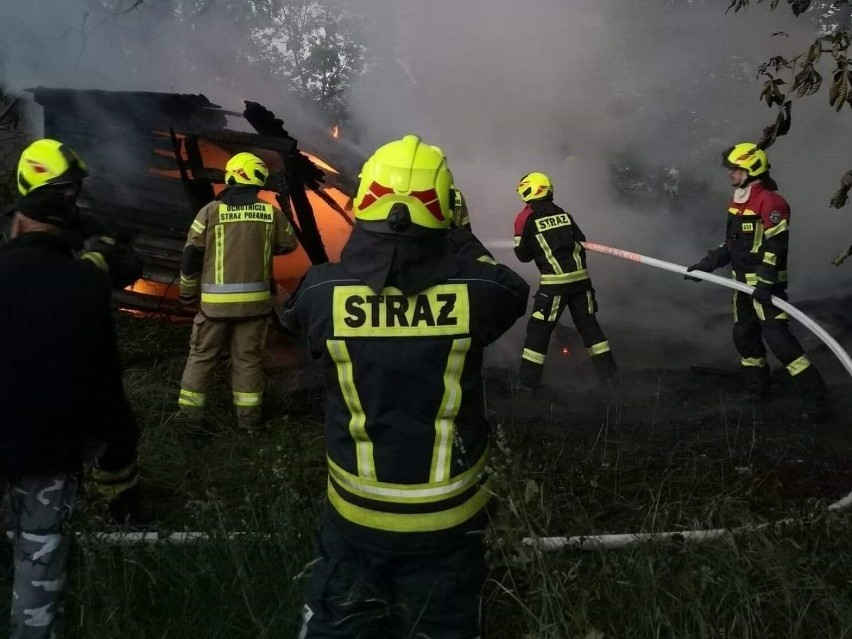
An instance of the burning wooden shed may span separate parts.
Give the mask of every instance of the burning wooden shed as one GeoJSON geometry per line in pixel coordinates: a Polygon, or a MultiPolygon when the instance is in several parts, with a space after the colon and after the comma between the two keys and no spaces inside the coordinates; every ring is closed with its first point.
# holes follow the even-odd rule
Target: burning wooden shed
{"type": "Polygon", "coordinates": [[[186,233],[198,209],[224,188],[224,165],[233,154],[246,150],[261,157],[270,167],[270,178],[262,197],[282,208],[295,228],[301,247],[292,254],[275,257],[274,276],[280,285],[292,291],[310,264],[338,259],[353,222],[348,205],[354,191],[360,159],[337,143],[335,132],[329,131],[323,139],[312,140],[304,151],[273,113],[258,103],[246,101],[243,113],[226,111],[202,95],[43,88],[30,89],[36,103],[43,107],[45,136],[59,139],[79,152],[91,169],[78,202],[82,211],[95,219],[107,232],[130,242],[144,263],[144,277],[131,289],[117,294],[121,305],[144,310],[176,311],[180,260],[186,233]],[[237,118],[242,127],[247,123],[254,131],[240,131],[229,128],[229,118],[237,118]]]}

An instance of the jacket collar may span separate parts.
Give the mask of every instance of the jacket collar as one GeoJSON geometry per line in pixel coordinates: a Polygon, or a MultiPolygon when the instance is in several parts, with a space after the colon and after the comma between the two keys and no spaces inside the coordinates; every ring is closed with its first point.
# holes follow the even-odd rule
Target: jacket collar
{"type": "Polygon", "coordinates": [[[341,254],[341,266],[351,275],[364,283],[378,295],[384,287],[391,286],[398,288],[408,297],[457,275],[458,267],[454,250],[444,233],[432,238],[413,238],[373,233],[356,224],[341,254]]]}
{"type": "Polygon", "coordinates": [[[751,182],[743,187],[736,188],[732,197],[733,201],[738,204],[742,204],[746,202],[751,198],[758,195],[768,189],[758,180],[751,182]]]}
{"type": "Polygon", "coordinates": [[[11,240],[4,248],[5,250],[24,249],[34,249],[63,254],[73,257],[72,247],[69,239],[61,234],[40,231],[38,232],[30,232],[21,234],[11,240]]]}
{"type": "Polygon", "coordinates": [[[551,198],[546,198],[544,199],[534,200],[528,203],[528,206],[537,214],[552,212],[560,208],[556,206],[551,198]]]}
{"type": "Polygon", "coordinates": [[[218,199],[225,204],[231,206],[247,206],[258,202],[258,189],[254,187],[245,186],[247,187],[228,187],[220,194],[218,199]]]}

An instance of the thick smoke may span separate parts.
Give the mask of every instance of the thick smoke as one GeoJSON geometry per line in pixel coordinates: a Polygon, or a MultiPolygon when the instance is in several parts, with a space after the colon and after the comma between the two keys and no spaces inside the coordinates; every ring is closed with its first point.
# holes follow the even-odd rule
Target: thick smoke
{"type": "MultiPolygon", "coordinates": [[[[795,55],[816,38],[816,25],[806,17],[797,19],[782,7],[771,13],[765,5],[755,5],[749,12],[726,15],[721,2],[588,0],[511,2],[438,0],[427,3],[382,3],[387,57],[355,92],[354,106],[374,143],[413,130],[446,150],[457,181],[469,200],[474,228],[510,264],[518,264],[506,246],[511,239],[513,217],[521,206],[513,189],[521,175],[532,170],[547,172],[555,180],[556,202],[572,212],[590,240],[683,264],[692,264],[723,239],[728,181],[720,162],[722,149],[738,141],[757,140],[776,115],[758,100],[757,66],[774,54],[795,55]],[[649,184],[666,167],[679,171],[682,193],[678,198],[643,197],[641,184],[635,197],[617,198],[611,169],[626,157],[636,163],[639,181],[649,184]]],[[[588,258],[601,307],[600,318],[616,352],[629,353],[635,366],[699,363],[704,358],[736,362],[730,339],[729,293],[711,285],[686,282],[676,275],[593,254],[588,258]]],[[[794,213],[790,261],[792,301],[850,292],[849,273],[828,264],[831,258],[852,240],[852,216],[829,208],[828,200],[852,159],[838,141],[850,135],[849,113],[835,115],[824,94],[795,103],[792,132],[769,149],[774,174],[794,213]]],[[[535,268],[520,266],[533,283],[535,268]]]]}
{"type": "MultiPolygon", "coordinates": [[[[532,0],[522,3],[505,0],[363,0],[356,4],[371,24],[366,42],[370,66],[352,90],[353,129],[357,128],[364,153],[401,134],[415,132],[447,151],[454,174],[470,205],[474,229],[502,260],[536,281],[534,268],[518,264],[507,246],[520,205],[514,190],[520,176],[532,170],[544,171],[554,178],[557,203],[572,212],[590,240],[685,264],[693,263],[723,239],[727,180],[719,164],[721,150],[737,141],[756,140],[776,115],[758,100],[757,66],[775,54],[792,56],[811,43],[818,31],[814,20],[755,4],[749,12],[724,14],[728,2],[692,0],[571,0],[532,0]],[[661,196],[658,182],[666,169],[674,169],[680,177],[678,197],[661,196]],[[612,174],[629,166],[629,187],[619,195],[612,174]]],[[[268,103],[271,108],[296,108],[282,88],[247,61],[248,26],[234,20],[225,3],[209,3],[191,29],[174,18],[178,1],[146,1],[124,15],[114,16],[134,3],[116,0],[110,12],[95,0],[32,1],[25,3],[4,2],[0,10],[0,79],[6,87],[51,86],[202,93],[227,108],[240,108],[242,97],[268,103]]],[[[589,260],[601,308],[600,319],[626,366],[683,365],[711,356],[733,362],[727,292],[707,284],[686,283],[678,276],[593,254],[589,260]]],[[[769,149],[772,172],[793,209],[790,294],[793,301],[850,293],[849,267],[836,269],[828,261],[852,240],[852,215],[828,208],[828,199],[852,161],[841,142],[852,132],[848,113],[834,114],[824,89],[818,96],[794,103],[792,131],[769,149]]],[[[516,358],[517,343],[505,348],[516,358]]]]}

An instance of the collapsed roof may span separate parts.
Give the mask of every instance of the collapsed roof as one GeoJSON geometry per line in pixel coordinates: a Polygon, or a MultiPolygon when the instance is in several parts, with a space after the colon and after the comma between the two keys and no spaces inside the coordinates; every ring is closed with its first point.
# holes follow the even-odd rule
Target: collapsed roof
{"type": "MultiPolygon", "coordinates": [[[[325,238],[315,210],[318,206],[351,226],[351,219],[345,208],[346,198],[355,192],[357,169],[362,159],[338,143],[330,131],[323,139],[312,139],[304,153],[274,113],[257,103],[246,100],[243,113],[224,110],[203,95],[142,92],[37,88],[30,89],[36,102],[44,108],[44,135],[64,141],[84,158],[91,171],[77,204],[109,233],[131,242],[143,261],[147,280],[172,284],[177,278],[181,253],[188,228],[199,208],[214,198],[224,183],[224,163],[234,154],[246,150],[263,158],[270,168],[270,180],[266,187],[291,221],[310,264],[328,261],[330,244],[340,241],[325,238]],[[240,125],[247,122],[254,132],[228,129],[229,118],[237,118],[240,125]]],[[[150,310],[153,301],[129,291],[120,297],[122,304],[150,310]]],[[[285,279],[297,281],[302,273],[288,273],[285,279]]],[[[157,304],[165,303],[165,295],[158,294],[157,304]]]]}

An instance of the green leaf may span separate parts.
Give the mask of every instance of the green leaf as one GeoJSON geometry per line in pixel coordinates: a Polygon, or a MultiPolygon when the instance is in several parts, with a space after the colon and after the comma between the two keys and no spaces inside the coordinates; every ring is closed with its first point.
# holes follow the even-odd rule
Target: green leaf
{"type": "Polygon", "coordinates": [[[820,40],[816,40],[811,46],[808,51],[807,56],[807,60],[809,63],[814,64],[818,62],[821,56],[822,50],[822,46],[820,40]]]}
{"type": "Polygon", "coordinates": [[[814,77],[811,86],[807,93],[808,96],[815,94],[819,89],[822,83],[822,77],[815,69],[813,73],[814,77]]]}
{"type": "Polygon", "coordinates": [[[839,112],[848,96],[848,90],[849,86],[846,75],[844,72],[836,83],[838,88],[835,106],[835,111],[839,112]]]}
{"type": "Polygon", "coordinates": [[[792,102],[786,101],[778,115],[776,127],[776,136],[781,136],[785,135],[789,132],[791,124],[791,110],[792,102]]]}
{"type": "Polygon", "coordinates": [[[834,79],[831,86],[829,90],[829,102],[830,106],[834,106],[840,98],[841,82],[843,75],[839,73],[835,72],[834,79]]]}
{"type": "Polygon", "coordinates": [[[760,100],[765,100],[768,106],[772,106],[771,99],[771,93],[772,85],[770,81],[765,81],[763,87],[763,88],[760,94],[760,100]]]}
{"type": "Polygon", "coordinates": [[[790,2],[793,13],[797,17],[808,10],[811,4],[811,0],[787,0],[790,2]]]}

